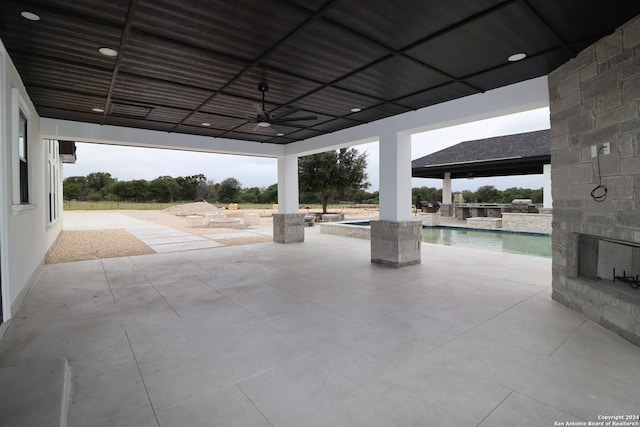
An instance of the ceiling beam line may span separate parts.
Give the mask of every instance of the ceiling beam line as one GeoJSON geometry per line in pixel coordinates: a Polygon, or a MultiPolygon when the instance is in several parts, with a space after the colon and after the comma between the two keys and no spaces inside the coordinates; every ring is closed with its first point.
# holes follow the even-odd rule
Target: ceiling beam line
{"type": "Polygon", "coordinates": [[[266,59],[275,51],[296,35],[324,16],[327,12],[337,4],[341,0],[328,0],[322,7],[291,31],[247,65],[221,88],[215,93],[201,104],[190,114],[183,119],[174,129],[187,120],[215,98],[243,76],[250,70],[266,59]]]}
{"type": "MultiPolygon", "coordinates": [[[[457,81],[470,87],[477,92],[483,92],[483,90],[456,77],[432,65],[422,61],[407,54],[401,49],[396,49],[353,29],[326,17],[325,20],[347,32],[366,40],[370,43],[375,45],[379,48],[386,50],[390,54],[404,58],[420,66],[454,81],[457,81]]],[[[392,100],[384,100],[385,102],[394,103],[392,100]]]]}
{"type": "MultiPolygon", "coordinates": [[[[324,84],[320,87],[281,106],[280,108],[293,104],[303,98],[330,86],[334,86],[341,81],[346,79],[365,69],[375,65],[387,59],[393,55],[402,55],[408,59],[412,59],[420,64],[449,77],[452,81],[459,82],[471,88],[478,93],[484,93],[483,89],[479,88],[464,79],[469,77],[458,78],[441,71],[436,68],[408,56],[406,52],[422,44],[442,36],[459,28],[504,8],[520,0],[505,0],[505,1],[462,20],[450,26],[429,35],[402,48],[397,50],[369,38],[354,30],[342,26],[334,21],[330,20],[329,21],[357,35],[373,42],[377,45],[387,50],[389,54],[355,70],[329,82],[324,84]]],[[[403,98],[424,92],[424,90],[389,101],[383,100],[386,103],[390,103],[413,110],[413,108],[400,104],[396,101],[403,98]]],[[[446,82],[431,89],[433,89],[452,82],[446,82]]],[[[363,95],[373,98],[374,97],[364,94],[363,95]]],[[[342,91],[344,88],[339,87],[342,91]]]]}
{"type": "Polygon", "coordinates": [[[405,53],[425,43],[433,40],[454,31],[459,28],[467,25],[504,8],[520,0],[506,0],[501,3],[470,16],[458,22],[418,40],[398,50],[404,54],[405,53]]]}
{"type": "Polygon", "coordinates": [[[126,20],[125,25],[122,31],[122,35],[118,49],[118,52],[111,79],[102,117],[101,124],[103,124],[110,108],[111,100],[121,64],[124,50],[126,46],[135,13],[135,10],[137,6],[137,0],[130,0],[129,7],[126,20]]]}
{"type": "Polygon", "coordinates": [[[571,52],[574,58],[578,52],[570,46],[558,32],[551,25],[540,13],[534,6],[530,4],[530,1],[526,0],[522,0],[526,6],[536,17],[553,35],[556,40],[561,44],[563,48],[571,52]]]}

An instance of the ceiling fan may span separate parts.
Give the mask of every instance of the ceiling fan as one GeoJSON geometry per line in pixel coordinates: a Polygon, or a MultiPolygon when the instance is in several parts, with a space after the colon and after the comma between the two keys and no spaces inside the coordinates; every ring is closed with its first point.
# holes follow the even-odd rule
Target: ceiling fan
{"type": "MultiPolygon", "coordinates": [[[[298,109],[294,109],[284,114],[277,117],[269,112],[265,107],[265,95],[269,88],[268,84],[265,82],[258,83],[258,89],[262,94],[262,105],[257,104],[253,104],[257,114],[256,119],[256,126],[255,130],[259,128],[266,128],[271,127],[275,129],[273,125],[284,124],[292,122],[316,120],[318,116],[309,115],[309,116],[287,117],[291,114],[299,110],[298,109]]],[[[279,135],[284,133],[278,131],[279,135]]]]}

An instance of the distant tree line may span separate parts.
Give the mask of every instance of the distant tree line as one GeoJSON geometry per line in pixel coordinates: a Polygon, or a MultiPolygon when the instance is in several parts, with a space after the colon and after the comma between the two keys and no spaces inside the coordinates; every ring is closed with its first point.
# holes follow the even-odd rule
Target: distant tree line
{"type": "Polygon", "coordinates": [[[213,203],[229,203],[233,202],[248,203],[277,203],[277,184],[262,188],[255,187],[243,188],[240,182],[234,178],[227,178],[219,183],[215,183],[201,174],[183,177],[161,176],[151,181],[143,180],[119,181],[106,172],[95,172],[84,176],[78,176],[66,178],[63,183],[63,192],[65,200],[98,201],[105,200],[143,202],[155,202],[198,201],[204,200],[213,203]]]}
{"type": "MultiPolygon", "coordinates": [[[[277,183],[266,187],[254,187],[244,188],[236,178],[230,177],[218,183],[208,180],[201,174],[184,177],[161,176],[151,181],[143,180],[119,181],[106,172],[95,172],[87,175],[66,178],[63,183],[64,200],[96,201],[106,200],[117,201],[148,202],[207,201],[211,203],[228,203],[235,202],[244,203],[271,204],[278,202],[277,183]]],[[[379,191],[370,192],[356,186],[341,188],[334,187],[330,192],[320,193],[301,186],[300,199],[301,204],[336,204],[342,202],[361,204],[379,204],[379,191]]],[[[474,191],[465,190],[461,192],[463,200],[468,203],[510,203],[515,199],[532,199],[533,203],[542,203],[542,189],[525,189],[515,187],[500,191],[493,186],[483,186],[474,191]]],[[[414,187],[412,191],[413,201],[420,200],[432,203],[442,201],[442,189],[430,187],[414,187]]]]}
{"type": "MultiPolygon", "coordinates": [[[[531,199],[533,203],[542,203],[543,199],[543,189],[527,189],[516,187],[508,188],[504,190],[499,190],[493,185],[479,187],[476,191],[465,190],[461,192],[462,199],[467,203],[510,203],[516,199],[531,199]]],[[[438,189],[431,187],[414,187],[412,190],[413,199],[414,203],[418,200],[432,203],[436,201],[442,202],[442,189],[438,189]]]]}

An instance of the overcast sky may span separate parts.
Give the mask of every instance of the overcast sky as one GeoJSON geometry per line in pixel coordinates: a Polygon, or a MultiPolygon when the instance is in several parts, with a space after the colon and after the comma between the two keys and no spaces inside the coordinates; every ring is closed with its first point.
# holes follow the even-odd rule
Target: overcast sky
{"type": "MultiPolygon", "coordinates": [[[[64,177],[85,176],[92,172],[107,172],[119,180],[126,181],[137,179],[151,180],[166,175],[174,177],[201,174],[218,183],[228,177],[234,177],[240,181],[243,187],[265,187],[277,182],[277,159],[144,148],[115,146],[99,144],[77,143],[77,163],[64,165],[64,177]]],[[[465,141],[550,128],[548,107],[526,112],[466,124],[413,135],[412,140],[412,160],[465,141]]],[[[484,185],[495,185],[499,190],[511,187],[539,188],[543,186],[542,174],[518,177],[456,179],[452,181],[452,191],[473,190],[484,185]]],[[[369,191],[377,191],[379,186],[378,173],[378,142],[356,146],[359,151],[368,153],[369,165],[367,171],[371,185],[369,191]]],[[[413,187],[427,186],[440,188],[442,184],[441,180],[431,179],[413,178],[413,187]]]]}

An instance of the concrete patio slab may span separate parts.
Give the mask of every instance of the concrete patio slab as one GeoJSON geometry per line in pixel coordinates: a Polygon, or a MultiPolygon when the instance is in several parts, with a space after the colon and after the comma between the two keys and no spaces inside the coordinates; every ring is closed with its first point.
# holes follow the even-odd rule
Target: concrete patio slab
{"type": "Polygon", "coordinates": [[[201,249],[207,249],[220,247],[225,246],[220,243],[202,239],[203,240],[195,240],[179,241],[175,243],[158,243],[148,244],[153,250],[159,253],[189,251],[201,249]]]}
{"type": "MultiPolygon", "coordinates": [[[[305,229],[305,243],[252,245],[175,251],[180,245],[214,243],[210,240],[161,245],[172,249],[166,253],[45,266],[39,279],[0,343],[0,371],[58,357],[69,360],[73,388],[68,415],[70,425],[112,426],[116,425],[157,426],[385,426],[389,425],[550,426],[557,421],[596,421],[599,414],[637,414],[640,388],[640,348],[550,300],[550,259],[424,244],[421,264],[398,270],[370,264],[370,242],[320,233],[318,228],[305,229]]],[[[33,403],[25,417],[48,412],[47,406],[33,403]]]]}
{"type": "Polygon", "coordinates": [[[210,234],[203,236],[211,240],[220,239],[228,239],[241,238],[254,237],[257,235],[262,235],[262,233],[243,231],[242,232],[230,233],[210,234]]]}

